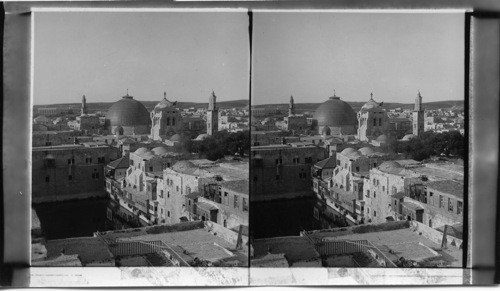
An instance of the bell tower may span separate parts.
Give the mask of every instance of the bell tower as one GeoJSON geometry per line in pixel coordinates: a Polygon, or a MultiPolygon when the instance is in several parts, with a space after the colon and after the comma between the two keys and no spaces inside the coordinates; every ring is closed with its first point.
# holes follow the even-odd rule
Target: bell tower
{"type": "Polygon", "coordinates": [[[89,112],[87,111],[86,98],[84,94],[82,98],[81,114],[81,115],[85,115],[89,112]]]}
{"type": "Polygon", "coordinates": [[[216,132],[218,131],[218,126],[219,118],[218,109],[216,106],[216,96],[213,90],[212,93],[210,97],[209,96],[209,101],[207,113],[207,134],[211,136],[216,132]]]}
{"type": "Polygon", "coordinates": [[[424,124],[425,112],[423,107],[422,106],[422,97],[419,90],[417,97],[415,99],[415,103],[413,113],[413,134],[417,136],[420,136],[424,131],[424,124]]]}
{"type": "Polygon", "coordinates": [[[295,108],[293,96],[290,97],[289,106],[289,116],[291,116],[295,115],[295,108]]]}

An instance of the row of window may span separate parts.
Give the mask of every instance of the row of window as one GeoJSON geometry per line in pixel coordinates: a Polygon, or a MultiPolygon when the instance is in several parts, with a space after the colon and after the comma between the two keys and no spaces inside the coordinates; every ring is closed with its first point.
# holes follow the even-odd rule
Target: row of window
{"type": "MultiPolygon", "coordinates": [[[[160,208],[162,216],[164,213],[164,209],[162,208],[160,208]]],[[[170,217],[170,211],[167,211],[167,217],[170,217]]],[[[155,213],[156,211],[156,206],[155,208],[155,213]]]]}
{"type": "MultiPolygon", "coordinates": [[[[160,198],[163,198],[164,196],[164,191],[162,190],[160,190],[160,198]]],[[[170,196],[170,192],[168,190],[167,192],[167,198],[171,197],[170,196]]]]}
{"type": "MultiPolygon", "coordinates": [[[[369,214],[370,214],[370,209],[368,206],[366,209],[366,213],[369,214]]],[[[373,210],[373,216],[376,217],[376,212],[377,211],[373,210]]]]}
{"type": "MultiPolygon", "coordinates": [[[[99,157],[98,156],[97,161],[99,164],[103,164],[106,163],[106,158],[104,157],[99,157]]],[[[68,158],[67,161],[68,165],[74,165],[75,163],[75,159],[73,158],[68,158]]],[[[85,159],[85,163],[87,164],[91,164],[92,162],[92,157],[86,157],[85,159]]]]}
{"type": "MultiPolygon", "coordinates": [[[[92,179],[99,179],[99,173],[92,173],[91,175],[92,179]]],[[[46,176],[45,181],[47,183],[51,182],[50,181],[50,176],[46,176]]],[[[68,175],[68,180],[70,181],[74,180],[73,179],[72,175],[68,175]]]]}
{"type": "MultiPolygon", "coordinates": [[[[347,166],[349,165],[346,163],[344,163],[344,169],[349,169],[347,170],[351,171],[351,168],[347,166]]],[[[356,172],[359,172],[360,171],[360,167],[358,166],[356,166],[355,169],[356,172]]],[[[339,160],[337,160],[337,166],[341,166],[341,161],[339,160]]],[[[377,163],[373,163],[373,168],[376,168],[377,167],[377,163]]],[[[337,170],[338,172],[338,169],[337,170]]]]}
{"type": "MultiPolygon", "coordinates": [[[[454,212],[454,199],[448,197],[447,201],[448,211],[449,212],[454,212]]],[[[441,195],[439,195],[439,208],[443,208],[446,209],[445,200],[445,198],[441,195]]],[[[463,210],[463,202],[459,201],[457,201],[457,214],[461,214],[463,210]]]]}
{"type": "MultiPolygon", "coordinates": [[[[373,118],[373,126],[377,126],[377,122],[377,118],[373,118]]],[[[378,121],[379,121],[379,125],[378,126],[382,126],[382,118],[379,118],[378,121]]]]}

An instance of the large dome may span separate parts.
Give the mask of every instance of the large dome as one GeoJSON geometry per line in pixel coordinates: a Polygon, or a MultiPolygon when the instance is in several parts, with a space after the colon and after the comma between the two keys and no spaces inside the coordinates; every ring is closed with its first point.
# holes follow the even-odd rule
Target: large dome
{"type": "Polygon", "coordinates": [[[349,126],[357,126],[357,119],[356,114],[351,106],[347,103],[341,100],[336,96],[331,97],[317,108],[313,116],[313,119],[317,120],[318,126],[321,127],[326,126],[330,127],[349,126]]]}
{"type": "Polygon", "coordinates": [[[142,103],[133,99],[133,97],[127,94],[120,100],[116,102],[111,106],[106,114],[106,122],[110,127],[119,126],[149,126],[150,122],[149,112],[142,103]]]}

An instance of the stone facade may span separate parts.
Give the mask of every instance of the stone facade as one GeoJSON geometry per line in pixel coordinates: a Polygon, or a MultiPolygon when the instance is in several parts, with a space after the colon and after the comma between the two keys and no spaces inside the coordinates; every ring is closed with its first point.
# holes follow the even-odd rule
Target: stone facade
{"type": "Polygon", "coordinates": [[[318,195],[327,205],[340,212],[353,222],[364,222],[365,199],[363,192],[365,187],[365,178],[370,174],[370,170],[378,166],[386,159],[386,155],[375,151],[368,147],[364,147],[358,150],[351,148],[347,148],[335,155],[335,166],[332,171],[328,171],[328,176],[313,181],[313,187],[318,195]]]}
{"type": "Polygon", "coordinates": [[[78,142],[80,140],[81,132],[79,131],[46,131],[42,132],[33,132],[32,139],[32,147],[52,146],[56,146],[66,144],[75,144],[75,137],[78,142]]]}
{"type": "Polygon", "coordinates": [[[385,109],[381,108],[381,103],[375,102],[372,97],[361,109],[357,114],[358,124],[358,134],[357,138],[361,141],[370,141],[376,138],[381,135],[387,133],[388,125],[388,117],[385,109]]]}
{"type": "Polygon", "coordinates": [[[166,91],[164,94],[164,99],[159,103],[155,107],[150,113],[151,121],[151,139],[156,140],[163,140],[176,134],[182,133],[183,124],[181,114],[178,109],[174,107],[177,102],[171,102],[166,99],[166,91]]]}
{"type": "Polygon", "coordinates": [[[287,197],[292,198],[296,196],[305,196],[313,194],[311,187],[311,167],[317,162],[326,158],[327,156],[325,149],[314,145],[297,147],[288,144],[286,145],[281,145],[259,146],[251,148],[251,164],[252,172],[250,177],[251,189],[251,200],[261,200],[285,198],[287,197]]]}
{"type": "Polygon", "coordinates": [[[398,174],[387,173],[375,168],[370,171],[370,176],[364,179],[364,186],[363,195],[365,198],[365,221],[371,223],[381,223],[387,221],[387,217],[392,216],[392,195],[405,190],[405,177],[398,174]]]}
{"type": "Polygon", "coordinates": [[[297,115],[294,115],[290,116],[284,117],[283,125],[283,129],[289,131],[291,131],[295,133],[300,133],[308,131],[310,129],[307,123],[307,120],[305,116],[297,115]]]}
{"type": "Polygon", "coordinates": [[[105,185],[104,166],[110,161],[119,158],[119,150],[110,146],[86,147],[82,145],[71,145],[69,146],[47,147],[32,148],[32,199],[34,203],[66,200],[73,199],[84,198],[103,195],[105,185]]]}
{"type": "Polygon", "coordinates": [[[283,144],[283,141],[287,142],[288,141],[299,141],[301,138],[290,136],[290,133],[285,131],[251,131],[251,138],[252,146],[264,146],[274,144],[283,144]]]}
{"type": "Polygon", "coordinates": [[[100,120],[98,116],[90,115],[82,115],[76,117],[75,130],[79,130],[83,132],[88,135],[94,134],[97,133],[102,133],[103,129],[103,128],[100,123],[100,120]]]}
{"type": "Polygon", "coordinates": [[[434,228],[438,228],[447,225],[453,225],[463,222],[463,209],[464,205],[463,198],[463,184],[459,182],[448,180],[434,182],[413,184],[406,187],[404,196],[393,198],[393,213],[396,219],[403,220],[407,219],[411,220],[415,220],[428,226],[434,228]],[[456,191],[444,191],[438,187],[432,186],[437,183],[440,184],[449,184],[455,186],[456,191]],[[405,206],[416,205],[412,209],[405,206]]]}
{"type": "Polygon", "coordinates": [[[446,224],[451,225],[463,222],[463,180],[453,178],[460,177],[460,174],[442,167],[437,170],[435,165],[423,165],[403,166],[398,163],[391,162],[392,166],[386,168],[384,163],[380,168],[370,170],[370,177],[365,179],[364,188],[366,218],[368,222],[376,223],[385,222],[389,220],[415,220],[428,226],[434,228],[440,227],[446,224]],[[448,179],[446,172],[452,173],[448,179]],[[436,170],[434,175],[430,170],[436,170]]]}

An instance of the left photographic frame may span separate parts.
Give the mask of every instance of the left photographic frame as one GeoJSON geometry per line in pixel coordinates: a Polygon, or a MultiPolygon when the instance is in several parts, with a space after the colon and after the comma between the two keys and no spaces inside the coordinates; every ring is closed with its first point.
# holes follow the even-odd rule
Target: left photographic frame
{"type": "Polygon", "coordinates": [[[247,10],[185,9],[142,10],[124,9],[79,9],[62,11],[48,9],[30,13],[31,42],[25,50],[30,66],[30,85],[23,89],[29,92],[29,129],[25,138],[29,143],[29,166],[26,170],[29,186],[27,211],[31,225],[30,286],[70,286],[78,283],[67,280],[69,269],[44,267],[81,267],[81,274],[92,271],[84,267],[122,267],[102,269],[107,274],[106,285],[120,285],[125,278],[147,280],[140,285],[219,285],[229,280],[235,285],[247,285],[248,247],[248,155],[249,79],[250,61],[247,10]],[[46,282],[46,271],[57,275],[50,282],[46,282]],[[222,274],[217,278],[197,271],[222,274]]]}

